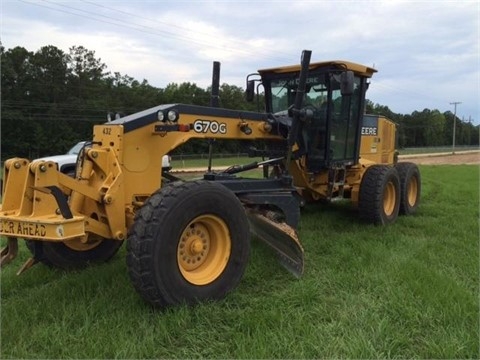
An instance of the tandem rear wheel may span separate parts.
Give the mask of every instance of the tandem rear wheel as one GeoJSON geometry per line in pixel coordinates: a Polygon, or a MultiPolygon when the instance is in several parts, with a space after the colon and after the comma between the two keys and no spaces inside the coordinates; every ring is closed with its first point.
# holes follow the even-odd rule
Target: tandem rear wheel
{"type": "Polygon", "coordinates": [[[409,162],[400,162],[395,165],[399,175],[400,181],[401,197],[399,214],[410,215],[416,212],[420,200],[421,188],[421,179],[420,172],[416,164],[409,162]]]}
{"type": "Polygon", "coordinates": [[[241,279],[246,267],[250,250],[250,237],[248,220],[242,204],[232,192],[220,184],[201,180],[193,182],[172,183],[162,188],[152,195],[137,213],[127,239],[127,265],[130,278],[134,287],[144,300],[154,306],[160,307],[185,303],[189,304],[208,299],[220,299],[237,286],[241,279]]]}
{"type": "Polygon", "coordinates": [[[399,213],[401,192],[400,191],[400,179],[396,168],[385,165],[372,165],[366,171],[361,182],[359,194],[358,208],[360,218],[376,225],[384,225],[392,223],[397,219],[399,213]]]}

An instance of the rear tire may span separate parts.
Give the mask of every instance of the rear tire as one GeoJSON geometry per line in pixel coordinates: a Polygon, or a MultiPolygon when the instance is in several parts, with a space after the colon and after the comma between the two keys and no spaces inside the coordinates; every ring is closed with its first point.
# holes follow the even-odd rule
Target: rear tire
{"type": "Polygon", "coordinates": [[[400,204],[400,183],[397,171],[394,167],[383,165],[373,165],[368,168],[363,176],[360,188],[358,205],[360,218],[376,225],[385,225],[395,222],[398,216],[400,204]]]}
{"type": "Polygon", "coordinates": [[[398,163],[395,166],[398,172],[400,180],[401,198],[400,205],[399,214],[410,215],[416,212],[420,199],[421,191],[421,179],[419,170],[416,164],[408,162],[404,162],[398,163]]]}
{"type": "Polygon", "coordinates": [[[170,183],[152,195],[137,213],[127,241],[127,265],[130,278],[134,287],[144,300],[154,306],[160,307],[185,303],[189,304],[208,299],[221,299],[238,285],[246,267],[250,250],[250,242],[249,225],[243,206],[235,195],[221,184],[205,181],[170,183]]]}

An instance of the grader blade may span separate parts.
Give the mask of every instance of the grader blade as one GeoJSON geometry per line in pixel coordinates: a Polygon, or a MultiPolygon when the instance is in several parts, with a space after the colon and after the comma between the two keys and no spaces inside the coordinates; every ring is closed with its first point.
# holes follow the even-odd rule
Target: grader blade
{"type": "Polygon", "coordinates": [[[270,219],[259,213],[249,211],[247,212],[251,233],[257,238],[268,245],[275,252],[278,257],[280,264],[297,278],[302,276],[304,268],[304,253],[295,230],[285,223],[278,223],[270,219]]]}

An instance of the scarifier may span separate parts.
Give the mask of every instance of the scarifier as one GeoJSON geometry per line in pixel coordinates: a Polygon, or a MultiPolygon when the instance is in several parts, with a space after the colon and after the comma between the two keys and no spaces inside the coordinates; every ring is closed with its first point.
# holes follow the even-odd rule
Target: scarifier
{"type": "Polygon", "coordinates": [[[21,268],[19,273],[39,262],[58,268],[81,268],[91,263],[107,261],[127,242],[127,267],[133,286],[148,303],[158,307],[222,298],[240,282],[248,260],[251,235],[266,243],[277,255],[282,265],[297,277],[302,275],[304,267],[303,249],[297,235],[301,207],[307,202],[346,199],[358,208],[360,218],[378,225],[393,223],[399,214],[413,214],[419,204],[421,184],[419,169],[413,163],[397,163],[395,123],[383,117],[364,114],[365,96],[374,68],[346,61],[330,61],[310,63],[311,51],[305,50],[298,65],[266,69],[247,77],[246,95],[248,100],[264,100],[265,112],[257,112],[218,108],[219,63],[214,63],[211,107],[167,103],[94,127],[92,145],[81,152],[74,178],[61,174],[53,162],[32,162],[23,158],[13,158],[5,161],[0,218],[0,234],[9,240],[1,253],[1,266],[14,259],[18,250],[17,239],[23,239],[32,256],[21,268]],[[162,173],[162,157],[193,138],[204,139],[254,140],[263,145],[251,148],[251,155],[264,160],[244,165],[234,165],[223,171],[212,171],[210,165],[202,180],[183,181],[168,173],[162,173]],[[239,173],[262,166],[264,177],[255,179],[239,177],[239,173]]]}

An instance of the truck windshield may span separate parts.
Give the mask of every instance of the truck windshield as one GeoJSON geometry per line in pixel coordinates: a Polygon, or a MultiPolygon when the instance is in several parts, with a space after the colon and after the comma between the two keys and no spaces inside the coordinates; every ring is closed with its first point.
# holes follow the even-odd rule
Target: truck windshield
{"type": "MultiPolygon", "coordinates": [[[[298,77],[272,79],[270,85],[271,85],[272,107],[272,112],[275,113],[281,112],[287,110],[289,106],[293,104],[296,96],[296,91],[298,84],[298,77]]],[[[312,75],[307,78],[307,87],[304,101],[304,105],[320,106],[323,102],[327,101],[327,97],[328,93],[326,84],[325,83],[325,77],[322,73],[321,75],[312,75]]]]}
{"type": "MultiPolygon", "coordinates": [[[[360,107],[362,103],[361,89],[361,77],[355,76],[354,82],[354,89],[352,94],[343,95],[341,91],[341,70],[331,72],[324,72],[310,73],[308,77],[304,96],[303,107],[309,107],[313,112],[313,118],[304,126],[303,145],[308,154],[309,162],[314,170],[329,163],[344,162],[349,162],[355,159],[357,140],[357,134],[361,113],[360,107]]],[[[266,84],[270,86],[270,101],[269,105],[273,114],[284,113],[294,102],[298,85],[298,75],[286,74],[273,77],[266,84]]]]}
{"type": "Polygon", "coordinates": [[[81,150],[84,146],[85,145],[85,141],[82,141],[73,146],[67,153],[69,155],[78,155],[81,150]]]}

